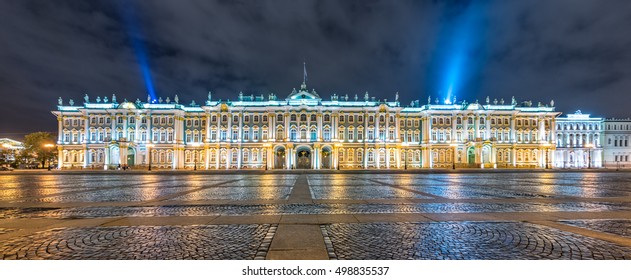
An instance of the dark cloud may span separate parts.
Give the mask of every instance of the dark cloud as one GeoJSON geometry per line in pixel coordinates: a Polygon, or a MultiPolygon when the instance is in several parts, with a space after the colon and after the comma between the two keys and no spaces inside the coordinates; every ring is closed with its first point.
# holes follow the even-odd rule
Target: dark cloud
{"type": "Polygon", "coordinates": [[[294,1],[286,0],[264,1],[152,1],[6,0],[0,3],[0,92],[5,108],[0,123],[1,132],[56,131],[56,123],[49,111],[54,108],[58,97],[80,101],[86,92],[93,98],[115,93],[121,98],[145,100],[147,95],[130,36],[138,37],[145,45],[157,93],[165,98],[177,94],[187,103],[194,98],[199,104],[210,89],[216,98],[234,99],[241,90],[247,94],[275,93],[283,97],[302,82],[302,62],[307,61],[310,88],[314,88],[326,99],[331,93],[355,95],[368,91],[379,98],[391,98],[398,91],[405,103],[415,99],[426,100],[428,95],[437,96],[451,50],[448,46],[457,32],[459,19],[472,6],[481,12],[467,54],[459,98],[483,100],[487,95],[508,100],[512,95],[520,99],[547,102],[553,98],[560,111],[569,112],[578,109],[605,117],[627,117],[626,103],[631,102],[629,73],[631,40],[631,1],[621,0],[447,1],[379,1],[294,1]],[[131,32],[125,14],[133,15],[138,25],[138,32],[131,32]]]}

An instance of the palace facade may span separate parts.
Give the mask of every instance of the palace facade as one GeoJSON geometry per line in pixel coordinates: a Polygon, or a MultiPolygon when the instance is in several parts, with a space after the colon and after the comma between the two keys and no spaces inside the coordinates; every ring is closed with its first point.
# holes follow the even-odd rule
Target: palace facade
{"type": "Polygon", "coordinates": [[[450,101],[421,104],[417,101],[402,107],[396,94],[394,101],[380,101],[366,94],[362,97],[355,97],[331,95],[330,100],[323,100],[314,90],[308,91],[304,82],[299,90],[293,90],[286,99],[279,99],[273,94],[256,96],[239,94],[237,101],[212,100],[210,93],[204,104],[180,104],[178,98],[130,102],[98,97],[93,103],[86,94],[82,105],[75,105],[72,100],[65,106],[60,98],[57,110],[52,112],[58,119],[58,168],[102,168],[107,169],[120,167],[186,169],[401,169],[426,168],[546,168],[555,163],[557,136],[556,117],[560,115],[553,106],[512,101],[508,103],[487,98],[485,104],[450,101]]]}
{"type": "Polygon", "coordinates": [[[610,119],[605,119],[603,123],[604,129],[604,139],[603,144],[605,152],[603,157],[604,165],[605,167],[618,169],[631,167],[631,148],[630,144],[631,136],[631,119],[618,119],[612,118],[610,119]]]}
{"type": "Polygon", "coordinates": [[[603,146],[601,141],[604,131],[603,118],[596,118],[592,117],[588,114],[582,114],[580,110],[572,114],[568,114],[564,117],[558,117],[556,120],[557,128],[556,159],[553,165],[558,168],[598,168],[603,167],[603,146]]]}

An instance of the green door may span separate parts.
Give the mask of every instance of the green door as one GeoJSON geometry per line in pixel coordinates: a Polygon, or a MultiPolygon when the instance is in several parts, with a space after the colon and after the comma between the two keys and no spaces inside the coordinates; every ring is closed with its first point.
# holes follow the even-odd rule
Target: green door
{"type": "Polygon", "coordinates": [[[467,157],[468,155],[468,164],[471,165],[475,164],[475,151],[474,147],[470,147],[468,150],[467,157]]]}
{"type": "Polygon", "coordinates": [[[133,166],[135,163],[135,153],[133,149],[131,148],[128,149],[127,162],[127,166],[133,166]]]}

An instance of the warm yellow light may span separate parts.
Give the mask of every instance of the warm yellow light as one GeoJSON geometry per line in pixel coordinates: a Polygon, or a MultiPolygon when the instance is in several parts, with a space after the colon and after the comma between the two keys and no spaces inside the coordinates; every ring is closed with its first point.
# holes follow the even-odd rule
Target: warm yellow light
{"type": "Polygon", "coordinates": [[[459,144],[455,144],[453,143],[449,145],[452,147],[457,147],[458,145],[459,144]]]}
{"type": "Polygon", "coordinates": [[[589,148],[593,148],[595,146],[593,144],[589,143],[590,144],[586,144],[585,147],[589,148]]]}
{"type": "Polygon", "coordinates": [[[54,144],[46,143],[48,144],[44,144],[44,147],[49,148],[55,147],[54,146],[54,144]]]}
{"type": "Polygon", "coordinates": [[[146,143],[146,147],[154,147],[155,145],[151,143],[148,143],[147,145],[146,143]]]}
{"type": "Polygon", "coordinates": [[[12,147],[12,145],[5,143],[1,145],[3,146],[2,147],[7,149],[11,149],[12,147]]]}

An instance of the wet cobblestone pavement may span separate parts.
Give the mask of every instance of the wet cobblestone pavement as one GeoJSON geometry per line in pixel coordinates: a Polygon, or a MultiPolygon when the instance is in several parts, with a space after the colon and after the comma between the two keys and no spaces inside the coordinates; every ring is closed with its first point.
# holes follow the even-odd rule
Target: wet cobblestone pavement
{"type": "Polygon", "coordinates": [[[381,214],[400,213],[404,214],[417,213],[473,213],[506,212],[592,212],[623,210],[631,210],[631,205],[624,204],[604,203],[569,202],[552,204],[540,203],[433,203],[411,204],[273,204],[251,205],[212,205],[190,206],[171,205],[163,206],[103,207],[93,207],[53,209],[39,208],[0,208],[0,218],[82,218],[115,217],[197,216],[226,215],[236,216],[253,215],[279,215],[312,214],[381,214]]]}
{"type": "Polygon", "coordinates": [[[317,173],[180,173],[176,172],[136,173],[96,172],[92,174],[54,173],[31,173],[16,175],[12,173],[0,174],[0,256],[4,259],[288,259],[297,258],[330,259],[631,259],[631,172],[567,172],[425,173],[421,174],[317,173]]]}
{"type": "Polygon", "coordinates": [[[611,243],[538,225],[514,222],[441,222],[437,223],[385,223],[363,224],[333,224],[324,227],[331,241],[335,259],[442,259],[459,260],[468,259],[489,260],[510,259],[514,260],[563,259],[570,260],[601,259],[631,259],[631,248],[619,246],[611,243]]]}
{"type": "Polygon", "coordinates": [[[215,259],[248,260],[255,259],[258,253],[262,257],[266,252],[266,248],[262,245],[268,232],[275,229],[276,225],[215,225],[193,226],[146,226],[124,227],[88,228],[58,228],[36,233],[36,234],[4,241],[0,248],[2,259],[101,259],[215,259]]]}
{"type": "Polygon", "coordinates": [[[631,220],[576,220],[572,221],[561,221],[562,223],[574,226],[613,234],[627,237],[631,237],[631,220]]]}

